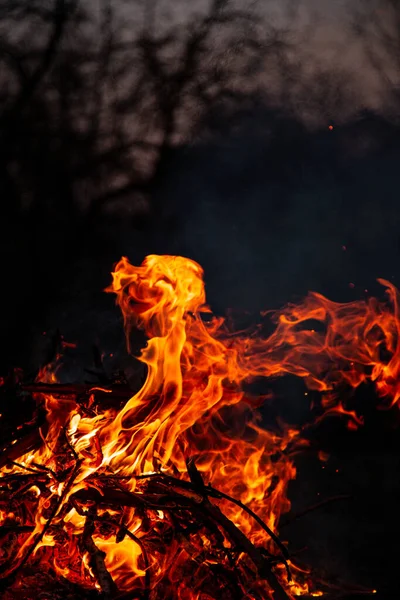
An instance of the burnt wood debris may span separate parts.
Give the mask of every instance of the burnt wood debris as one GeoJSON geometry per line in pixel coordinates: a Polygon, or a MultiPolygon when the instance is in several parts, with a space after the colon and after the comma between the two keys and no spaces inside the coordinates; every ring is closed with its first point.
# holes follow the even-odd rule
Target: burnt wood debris
{"type": "Polygon", "coordinates": [[[119,382],[106,386],[83,384],[3,383],[2,396],[14,394],[18,401],[35,398],[35,406],[29,422],[7,431],[7,424],[2,423],[3,430],[0,466],[16,466],[18,470],[0,478],[0,509],[9,513],[0,529],[1,550],[0,563],[0,588],[5,598],[18,598],[29,592],[33,577],[47,598],[86,598],[96,597],[125,599],[170,597],[171,591],[161,585],[155,594],[152,586],[149,553],[154,549],[176,540],[193,553],[193,572],[201,572],[208,593],[223,594],[223,598],[262,598],[257,592],[257,581],[267,581],[277,600],[286,600],[290,598],[272,570],[277,563],[283,563],[290,581],[289,555],[287,548],[262,520],[240,502],[204,483],[193,459],[187,461],[188,480],[182,480],[162,472],[128,477],[116,475],[106,469],[97,471],[89,480],[86,488],[65,499],[78,474],[81,461],[69,440],[66,428],[60,430],[56,450],[60,470],[55,471],[36,463],[28,467],[18,462],[18,458],[43,444],[43,428],[45,424],[44,393],[62,402],[75,402],[82,413],[94,414],[96,404],[105,402],[110,406],[118,407],[133,394],[126,383],[119,382]],[[91,568],[100,591],[83,590],[50,570],[43,574],[40,565],[40,554],[34,551],[47,532],[61,544],[66,542],[62,522],[58,518],[61,510],[64,515],[72,508],[85,518],[85,526],[79,542],[82,551],[87,551],[91,568]],[[127,536],[140,545],[142,565],[145,574],[141,583],[128,594],[119,592],[105,565],[104,554],[94,543],[93,534],[99,531],[106,532],[120,542],[127,536]],[[277,550],[275,554],[254,545],[218,507],[217,502],[223,497],[247,512],[274,542],[277,550]],[[35,528],[33,523],[27,523],[24,505],[34,502],[33,486],[37,486],[42,494],[51,497],[46,521],[28,546],[23,556],[17,556],[19,545],[35,528]],[[153,529],[139,539],[123,525],[123,511],[125,507],[135,507],[153,529]],[[210,539],[210,546],[197,555],[192,540],[200,533],[210,539]],[[151,526],[156,511],[163,511],[170,526],[151,526]],[[55,502],[50,488],[54,483],[63,485],[62,492],[55,502]],[[126,479],[137,479],[137,492],[128,491],[125,486],[126,479]],[[225,540],[230,540],[230,547],[225,547],[225,540]],[[119,518],[110,514],[119,511],[119,518]]]}
{"type": "MultiPolygon", "coordinates": [[[[46,423],[45,394],[60,402],[74,403],[81,414],[94,415],[98,405],[119,408],[131,397],[132,391],[121,375],[105,384],[73,384],[22,382],[20,373],[5,380],[0,388],[3,404],[5,399],[30,406],[30,414],[25,414],[26,422],[15,427],[1,420],[0,467],[14,466],[13,472],[0,478],[0,509],[7,514],[0,529],[0,592],[5,600],[28,599],[35,589],[35,597],[50,600],[65,598],[71,600],[99,598],[107,600],[156,600],[175,597],[169,580],[153,585],[151,555],[174,543],[178,549],[184,548],[191,556],[192,573],[182,573],[188,583],[193,577],[202,582],[199,590],[207,598],[264,600],[266,583],[275,600],[288,600],[292,597],[282,585],[276,574],[277,565],[286,571],[286,580],[291,582],[290,555],[286,546],[260,517],[242,503],[204,482],[193,458],[187,460],[187,480],[160,471],[148,474],[123,476],[112,473],[109,467],[101,468],[86,479],[86,487],[66,498],[78,475],[82,460],[76,452],[68,436],[67,427],[61,427],[54,452],[58,469],[54,470],[37,463],[27,466],[19,463],[18,458],[44,444],[46,423]],[[51,534],[60,547],[68,542],[61,519],[72,509],[85,519],[85,524],[77,546],[77,561],[81,562],[83,553],[87,553],[90,568],[96,587],[83,589],[73,581],[54,572],[49,562],[41,561],[41,551],[36,549],[46,534],[51,534]],[[141,553],[140,560],[143,576],[129,593],[119,591],[105,564],[105,553],[97,547],[93,537],[97,533],[106,537],[113,536],[117,543],[129,538],[139,546],[141,553]],[[276,551],[272,553],[265,547],[254,544],[219,508],[218,503],[221,499],[227,500],[246,512],[265,533],[265,539],[273,542],[276,551]],[[32,490],[35,485],[41,495],[49,498],[46,520],[25,547],[23,555],[18,554],[19,547],[35,529],[35,524],[30,520],[28,506],[32,509],[37,499],[32,490]],[[124,525],[124,510],[133,507],[142,517],[142,536],[138,537],[124,525]],[[61,494],[55,498],[50,488],[55,484],[63,486],[61,494]],[[126,484],[136,479],[135,492],[129,491],[126,484]],[[160,511],[164,514],[162,519],[155,518],[160,511]]],[[[338,496],[319,503],[290,518],[284,525],[329,502],[343,500],[346,496],[338,496]]],[[[352,598],[353,594],[345,596],[342,590],[334,590],[325,598],[352,598]]],[[[96,445],[97,456],[92,456],[96,466],[102,462],[102,447],[96,445]]]]}

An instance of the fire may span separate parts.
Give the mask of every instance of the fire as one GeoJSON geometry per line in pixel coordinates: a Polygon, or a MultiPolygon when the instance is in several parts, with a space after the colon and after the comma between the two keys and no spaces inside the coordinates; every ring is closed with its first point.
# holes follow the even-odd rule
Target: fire
{"type": "MultiPolygon", "coordinates": [[[[109,291],[114,293],[124,318],[128,349],[133,328],[142,328],[149,339],[139,358],[148,368],[143,387],[120,408],[91,408],[97,391],[111,392],[94,387],[86,410],[74,399],[62,402],[50,393],[45,396],[47,420],[41,431],[42,444],[1,469],[4,482],[21,473],[34,475],[22,495],[27,529],[19,536],[20,544],[12,563],[0,566],[2,577],[9,577],[23,565],[37,557],[60,576],[87,588],[97,588],[110,593],[147,589],[152,598],[172,598],[192,600],[221,597],[222,584],[210,592],[210,576],[218,563],[241,573],[251,572],[254,583],[239,583],[244,598],[288,598],[308,592],[317,597],[322,592],[309,589],[308,575],[292,566],[296,582],[290,581],[290,563],[284,557],[287,551],[276,536],[281,515],[290,509],[286,488],[296,474],[292,455],[303,443],[300,429],[285,427],[278,433],[262,428],[257,407],[261,401],[245,395],[242,385],[259,376],[268,378],[291,374],[302,378],[308,389],[322,392],[324,414],[343,414],[353,428],[362,424],[362,417],[346,405],[347,393],[367,380],[374,382],[384,408],[399,404],[400,335],[398,292],[390,282],[382,281],[390,301],[385,303],[372,299],[344,304],[333,302],[313,292],[300,305],[290,305],[271,315],[276,329],[265,337],[260,329],[232,333],[223,319],[213,316],[206,302],[202,268],[196,262],[182,257],[151,255],[137,268],[124,258],[116,265],[109,291]],[[268,577],[256,576],[267,556],[273,563],[268,577]],[[177,503],[189,522],[185,530],[176,510],[177,503]],[[190,518],[191,510],[203,514],[201,524],[190,518]]],[[[1,523],[18,520],[9,506],[1,505],[1,523]]],[[[56,382],[55,372],[48,368],[40,373],[39,381],[56,382]]]]}

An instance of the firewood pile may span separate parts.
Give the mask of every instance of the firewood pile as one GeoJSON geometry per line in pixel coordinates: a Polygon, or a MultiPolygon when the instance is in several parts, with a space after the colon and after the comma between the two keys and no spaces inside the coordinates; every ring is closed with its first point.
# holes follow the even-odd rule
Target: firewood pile
{"type": "MultiPolygon", "coordinates": [[[[109,469],[97,469],[85,480],[85,488],[70,493],[80,476],[82,460],[75,449],[66,426],[60,429],[53,450],[53,468],[34,462],[27,465],[18,461],[19,457],[35,450],[44,442],[42,428],[44,424],[43,394],[47,394],[60,403],[75,404],[84,413],[93,413],[106,394],[108,403],[117,405],[132,394],[127,386],[120,383],[101,388],[87,385],[36,384],[18,386],[21,392],[36,399],[36,406],[30,423],[14,432],[15,438],[6,442],[0,455],[0,466],[11,472],[0,477],[0,586],[4,600],[76,598],[145,599],[190,598],[263,599],[273,591],[275,600],[284,600],[290,598],[273,571],[278,566],[285,570],[288,582],[291,578],[288,549],[262,520],[239,501],[205,483],[193,459],[187,460],[187,477],[182,479],[162,471],[132,476],[117,476],[109,469]],[[137,557],[136,573],[131,574],[134,585],[129,592],[119,590],[107,568],[105,553],[95,541],[101,538],[105,542],[112,539],[118,544],[131,546],[137,557]],[[255,520],[275,546],[277,552],[273,553],[265,547],[255,545],[220,509],[219,504],[222,499],[239,507],[255,520]],[[79,535],[71,535],[65,519],[72,509],[84,522],[79,535]],[[133,510],[141,520],[140,537],[125,525],[125,513],[133,510]],[[130,491],[135,478],[135,492],[130,491]],[[36,518],[39,511],[40,517],[39,527],[36,518]],[[163,575],[158,574],[163,565],[163,575]]],[[[97,444],[97,456],[90,457],[97,465],[101,463],[103,449],[97,444]]]]}

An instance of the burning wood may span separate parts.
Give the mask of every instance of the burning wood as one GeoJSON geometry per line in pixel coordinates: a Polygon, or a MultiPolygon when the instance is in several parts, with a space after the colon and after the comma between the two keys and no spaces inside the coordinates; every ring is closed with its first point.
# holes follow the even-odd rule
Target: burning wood
{"type": "MultiPolygon", "coordinates": [[[[275,533],[281,514],[288,511],[287,486],[295,474],[291,451],[305,445],[299,430],[287,428],[279,433],[265,430],[259,424],[258,414],[242,390],[242,384],[251,377],[293,374],[303,377],[309,388],[325,392],[324,413],[346,414],[353,426],[361,422],[360,416],[347,408],[340,397],[346,385],[351,390],[369,377],[390,405],[398,401],[399,335],[396,314],[389,306],[373,301],[339,305],[313,293],[302,306],[288,307],[278,315],[276,331],[267,338],[247,333],[230,334],[222,320],[211,316],[206,305],[201,267],[192,261],[179,257],[149,256],[141,267],[133,267],[124,258],[116,267],[112,288],[124,316],[128,343],[132,326],[143,327],[149,340],[139,359],[147,366],[147,379],[136,394],[122,382],[109,382],[101,386],[58,383],[52,369],[43,370],[35,383],[20,385],[20,393],[35,397],[38,409],[28,428],[17,429],[0,453],[0,580],[5,600],[24,599],[43,591],[42,598],[75,597],[101,593],[103,598],[162,600],[263,599],[285,600],[310,592],[309,576],[292,565],[286,546],[275,533]],[[319,332],[306,327],[310,319],[320,321],[319,332]],[[383,347],[391,357],[382,359],[383,347]]],[[[397,291],[386,283],[392,300],[397,308],[397,291]]]]}
{"type": "MultiPolygon", "coordinates": [[[[130,597],[158,598],[167,593],[166,584],[161,579],[156,592],[152,585],[152,572],[159,579],[154,555],[165,556],[172,545],[176,557],[183,555],[195,571],[202,571],[201,587],[215,587],[215,577],[218,583],[215,593],[223,589],[226,598],[261,597],[263,588],[274,590],[277,600],[290,598],[272,571],[277,564],[284,564],[290,580],[287,549],[264,522],[240,502],[206,484],[192,459],[187,461],[188,480],[180,479],[162,471],[146,474],[127,476],[114,474],[107,468],[96,470],[85,478],[85,485],[70,493],[80,476],[83,462],[78,456],[65,430],[61,430],[56,441],[65,468],[58,471],[31,461],[29,465],[7,459],[7,470],[11,470],[0,479],[0,501],[2,521],[0,532],[5,548],[0,564],[3,588],[10,598],[18,591],[20,574],[35,554],[42,554],[41,563],[49,567],[49,553],[57,565],[56,572],[63,577],[59,563],[63,550],[56,545],[67,541],[66,516],[73,514],[83,520],[74,549],[85,565],[94,586],[100,588],[106,598],[121,597],[118,588],[107,568],[106,561],[107,553],[96,545],[97,539],[117,545],[130,539],[133,555],[137,555],[135,586],[129,591],[130,597]],[[215,501],[226,500],[239,507],[255,520],[276,545],[277,553],[272,555],[266,548],[257,548],[211,499],[215,501]],[[125,523],[132,508],[141,522],[142,538],[137,537],[125,523]],[[40,524],[32,518],[40,505],[43,509],[40,524]],[[23,540],[24,552],[15,546],[15,539],[23,540]],[[24,523],[19,511],[26,514],[24,523]],[[153,565],[148,557],[152,550],[153,565]]],[[[105,393],[103,389],[87,389],[73,385],[36,384],[22,388],[37,394],[48,393],[53,390],[63,398],[91,398],[92,394],[105,393]]],[[[106,391],[114,399],[114,387],[106,391]]],[[[117,386],[116,402],[120,400],[120,390],[117,386]]],[[[87,452],[85,459],[94,458],[87,452]]]]}

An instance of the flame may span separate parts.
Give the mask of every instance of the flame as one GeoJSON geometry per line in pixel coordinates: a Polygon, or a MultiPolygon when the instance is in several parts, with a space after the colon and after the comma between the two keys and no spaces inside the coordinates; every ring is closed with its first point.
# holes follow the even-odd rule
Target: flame
{"type": "MultiPolygon", "coordinates": [[[[109,474],[121,479],[124,492],[142,492],[141,476],[164,472],[179,480],[187,480],[187,463],[193,457],[204,482],[223,492],[217,503],[220,510],[255,544],[272,553],[274,545],[254,518],[242,508],[244,504],[261,517],[272,531],[277,530],[281,514],[290,510],[286,487],[296,474],[292,452],[304,443],[299,429],[284,426],[279,434],[261,427],[257,400],[245,395],[242,384],[260,376],[269,378],[291,374],[303,379],[308,389],[322,392],[324,414],[344,414],[353,428],[362,424],[362,417],[346,405],[346,392],[369,380],[374,383],[385,409],[399,404],[400,330],[398,292],[391,283],[381,280],[390,302],[372,299],[344,304],[331,301],[313,292],[299,305],[289,305],[271,316],[276,329],[269,335],[263,335],[261,328],[232,334],[223,318],[214,317],[206,303],[202,267],[192,260],[181,257],[150,255],[141,266],[132,266],[125,257],[116,265],[110,288],[123,314],[128,349],[133,328],[142,328],[149,339],[139,358],[147,367],[147,377],[141,389],[128,400],[121,410],[104,409],[89,417],[75,401],[61,403],[51,395],[46,395],[47,425],[41,432],[42,446],[18,459],[23,468],[41,465],[41,478],[48,483],[46,495],[38,485],[32,485],[29,519],[32,529],[19,548],[17,558],[22,561],[36,539],[35,552],[47,556],[52,568],[60,575],[87,587],[99,587],[92,560],[102,561],[120,591],[142,587],[147,571],[152,573],[152,587],[171,585],[176,598],[194,600],[201,597],[202,565],[213,561],[204,557],[211,541],[200,532],[198,556],[190,556],[182,541],[175,539],[161,549],[152,546],[152,532],[171,526],[168,510],[155,510],[150,526],[137,506],[124,508],[122,512],[103,509],[104,530],[94,529],[89,537],[86,530],[90,517],[90,504],[79,505],[79,491],[105,492],[95,484],[94,474],[109,474]],[[183,575],[189,565],[197,564],[197,587],[185,582],[183,575]],[[50,515],[53,526],[62,523],[63,541],[47,529],[50,515]],[[86,537],[95,545],[83,552],[79,540],[86,537]],[[234,497],[239,503],[229,502],[226,495],[234,497]]],[[[282,566],[275,569],[289,597],[310,592],[307,575],[295,569],[296,583],[289,582],[282,566]]],[[[49,368],[40,372],[39,381],[56,381],[55,371],[49,368]]],[[[20,467],[7,465],[0,470],[3,477],[16,472],[20,467]]],[[[7,510],[0,510],[0,521],[10,518],[7,510]]],[[[264,588],[265,597],[272,597],[272,590],[264,588]]],[[[311,595],[323,594],[316,589],[311,595]]]]}

